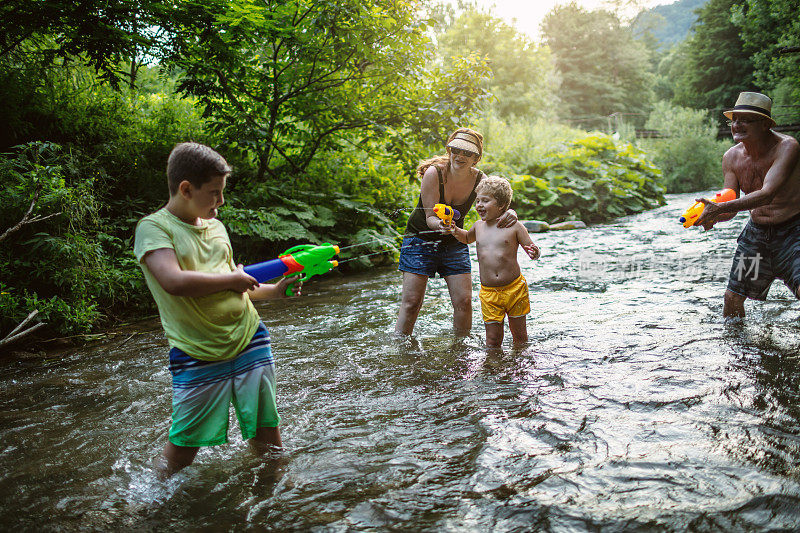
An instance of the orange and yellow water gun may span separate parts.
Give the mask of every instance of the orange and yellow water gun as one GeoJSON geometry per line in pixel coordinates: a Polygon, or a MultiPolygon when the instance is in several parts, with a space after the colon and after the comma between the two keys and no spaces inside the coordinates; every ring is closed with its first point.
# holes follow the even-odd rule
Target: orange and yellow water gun
{"type": "Polygon", "coordinates": [[[433,211],[446,225],[451,226],[453,219],[458,220],[462,217],[459,211],[445,204],[438,203],[433,206],[433,211]]]}
{"type": "MultiPolygon", "coordinates": [[[[697,202],[689,208],[679,219],[685,228],[693,226],[705,208],[705,204],[702,202],[697,202]]],[[[722,203],[736,199],[736,192],[732,189],[725,189],[715,194],[717,195],[709,201],[716,203],[722,203]]]]}

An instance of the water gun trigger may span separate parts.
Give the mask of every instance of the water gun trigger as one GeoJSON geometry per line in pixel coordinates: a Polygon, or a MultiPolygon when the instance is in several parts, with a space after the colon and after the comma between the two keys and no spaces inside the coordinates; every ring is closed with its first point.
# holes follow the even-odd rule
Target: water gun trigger
{"type": "Polygon", "coordinates": [[[326,273],[338,266],[338,262],[330,259],[335,255],[338,254],[340,250],[338,246],[327,243],[322,245],[298,245],[289,249],[279,257],[284,259],[292,265],[284,275],[284,277],[290,277],[296,274],[300,274],[298,278],[287,285],[286,292],[287,296],[295,296],[295,286],[298,282],[302,283],[309,279],[313,276],[326,273]]]}

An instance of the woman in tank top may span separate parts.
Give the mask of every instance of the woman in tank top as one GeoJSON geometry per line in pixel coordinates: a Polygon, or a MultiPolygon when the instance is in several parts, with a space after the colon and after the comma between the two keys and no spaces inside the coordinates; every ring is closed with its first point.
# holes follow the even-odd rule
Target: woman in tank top
{"type": "MultiPolygon", "coordinates": [[[[471,330],[472,316],[472,296],[471,265],[467,245],[461,243],[445,231],[446,227],[433,211],[434,204],[441,203],[448,205],[459,211],[461,218],[454,221],[458,227],[463,227],[464,217],[475,201],[475,187],[484,174],[474,167],[482,156],[483,138],[481,134],[468,128],[460,128],[451,134],[446,144],[447,154],[421,162],[417,170],[421,178],[421,188],[419,200],[409,219],[401,250],[399,268],[403,273],[401,301],[395,333],[408,335],[412,333],[425,295],[428,279],[438,274],[445,279],[454,310],[454,329],[458,335],[465,335],[471,330]]],[[[499,227],[508,227],[517,222],[516,211],[508,210],[498,221],[499,227]]]]}

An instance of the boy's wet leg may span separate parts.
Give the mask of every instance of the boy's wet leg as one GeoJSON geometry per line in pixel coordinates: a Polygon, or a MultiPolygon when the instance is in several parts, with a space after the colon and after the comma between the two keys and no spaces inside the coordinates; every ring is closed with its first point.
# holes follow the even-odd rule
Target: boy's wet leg
{"type": "Polygon", "coordinates": [[[486,340],[487,348],[499,348],[502,344],[504,333],[504,322],[485,322],[486,340]]]}
{"type": "Polygon", "coordinates": [[[248,440],[248,442],[253,450],[258,455],[263,455],[271,451],[276,451],[282,449],[282,442],[279,427],[261,427],[256,429],[256,436],[248,440]]]}
{"type": "Polygon", "coordinates": [[[192,464],[200,447],[179,446],[172,443],[168,442],[164,449],[161,460],[156,462],[156,467],[159,472],[159,476],[163,478],[168,478],[182,469],[192,464]]]}
{"type": "Polygon", "coordinates": [[[454,311],[453,325],[456,335],[464,336],[468,335],[471,329],[472,321],[472,282],[470,273],[464,273],[447,276],[445,277],[454,311]]]}
{"type": "Polygon", "coordinates": [[[746,297],[735,293],[727,289],[724,295],[723,317],[745,317],[744,301],[746,300],[746,297]]]}
{"type": "Polygon", "coordinates": [[[514,345],[516,346],[528,343],[528,338],[526,324],[526,316],[516,317],[509,317],[509,326],[512,336],[514,345]]]}

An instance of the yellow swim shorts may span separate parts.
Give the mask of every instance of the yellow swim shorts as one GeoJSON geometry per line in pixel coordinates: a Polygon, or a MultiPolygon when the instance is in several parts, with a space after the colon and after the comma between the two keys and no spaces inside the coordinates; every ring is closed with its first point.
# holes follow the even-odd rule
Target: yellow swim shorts
{"type": "Polygon", "coordinates": [[[528,286],[524,277],[520,275],[514,282],[502,287],[489,287],[482,285],[479,294],[484,322],[503,322],[506,314],[512,318],[524,316],[530,312],[528,286]]]}

